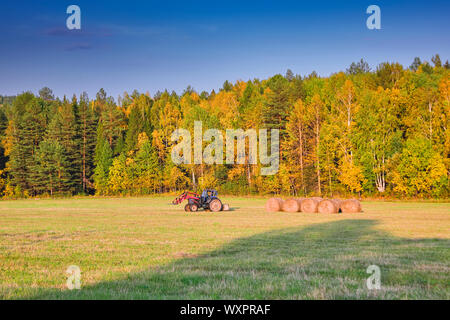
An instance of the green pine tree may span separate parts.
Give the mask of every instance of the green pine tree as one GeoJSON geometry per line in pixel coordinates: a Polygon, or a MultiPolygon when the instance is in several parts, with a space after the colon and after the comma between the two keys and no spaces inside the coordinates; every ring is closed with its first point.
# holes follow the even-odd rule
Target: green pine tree
{"type": "Polygon", "coordinates": [[[67,169],[69,167],[66,158],[64,149],[59,142],[47,139],[42,141],[36,154],[36,159],[35,170],[37,174],[38,182],[36,185],[39,193],[43,192],[47,192],[51,195],[67,191],[65,187],[71,178],[67,169]]]}
{"type": "Polygon", "coordinates": [[[80,96],[78,126],[80,129],[81,149],[82,190],[84,194],[93,189],[93,185],[89,178],[92,176],[94,169],[94,162],[96,142],[96,127],[97,121],[93,110],[90,104],[86,93],[84,93],[80,96]]]}
{"type": "Polygon", "coordinates": [[[37,149],[44,135],[45,129],[47,125],[45,106],[42,99],[36,98],[32,93],[25,93],[17,97],[13,105],[11,115],[11,127],[8,131],[9,139],[12,145],[9,156],[8,169],[11,176],[12,183],[23,191],[30,195],[35,195],[37,191],[34,186],[37,182],[32,168],[33,168],[37,149]]]}
{"type": "Polygon", "coordinates": [[[150,114],[151,106],[152,106],[150,97],[143,94],[142,93],[139,97],[135,98],[131,106],[130,107],[131,109],[128,121],[128,129],[126,133],[126,138],[125,142],[126,146],[126,151],[130,151],[135,149],[138,139],[138,137],[141,132],[145,132],[147,136],[151,136],[150,114]]]}
{"type": "Polygon", "coordinates": [[[134,173],[137,178],[138,185],[140,189],[139,193],[143,194],[152,193],[156,193],[161,185],[161,174],[159,164],[159,160],[155,150],[149,141],[145,141],[142,145],[136,155],[134,163],[134,173]]]}
{"type": "Polygon", "coordinates": [[[100,120],[103,126],[103,133],[109,144],[112,150],[114,150],[117,140],[121,135],[123,130],[124,120],[124,116],[123,112],[119,109],[111,97],[106,100],[106,103],[103,110],[101,111],[100,120]]]}
{"type": "Polygon", "coordinates": [[[291,87],[287,79],[280,75],[277,75],[268,80],[268,87],[269,91],[267,95],[268,98],[263,108],[263,119],[265,124],[267,128],[271,128],[280,129],[280,131],[286,127],[287,119],[293,103],[293,99],[291,87]]]}
{"type": "Polygon", "coordinates": [[[58,112],[54,116],[49,125],[47,133],[47,138],[59,142],[64,149],[64,155],[67,160],[67,171],[70,177],[63,186],[63,190],[68,192],[75,193],[82,191],[82,143],[80,135],[78,105],[75,96],[71,103],[66,100],[63,101],[62,105],[58,108],[58,112]]]}
{"type": "MultiPolygon", "coordinates": [[[[110,146],[107,140],[100,135],[97,140],[96,154],[95,159],[96,166],[94,172],[94,183],[97,194],[107,194],[108,178],[109,170],[112,164],[112,160],[113,154],[110,146]]],[[[99,130],[100,134],[103,131],[99,130]]]]}

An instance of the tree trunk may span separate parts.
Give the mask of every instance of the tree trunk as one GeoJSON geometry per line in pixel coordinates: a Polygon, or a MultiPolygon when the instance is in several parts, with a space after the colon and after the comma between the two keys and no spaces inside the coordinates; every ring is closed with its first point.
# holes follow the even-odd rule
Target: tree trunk
{"type": "Polygon", "coordinates": [[[317,177],[318,189],[319,197],[321,194],[321,190],[320,171],[320,159],[319,154],[320,140],[320,136],[319,119],[316,115],[316,147],[317,165],[317,177]]]}
{"type": "Polygon", "coordinates": [[[331,198],[333,196],[332,185],[331,169],[331,165],[329,155],[328,149],[327,151],[327,158],[328,166],[329,180],[329,184],[330,194],[331,198]]]}
{"type": "Polygon", "coordinates": [[[429,126],[430,144],[433,145],[433,136],[432,119],[432,103],[433,102],[429,101],[429,111],[430,115],[429,126]]]}
{"type": "Polygon", "coordinates": [[[196,181],[195,176],[194,167],[193,165],[191,169],[192,171],[192,180],[193,188],[196,189],[196,181]]]}
{"type": "Polygon", "coordinates": [[[301,182],[304,196],[306,194],[306,190],[304,180],[304,169],[303,152],[304,154],[303,145],[303,129],[301,125],[298,126],[299,140],[299,144],[300,142],[299,149],[300,166],[301,182]]]}
{"type": "Polygon", "coordinates": [[[86,177],[86,146],[87,142],[86,133],[86,113],[83,120],[83,146],[82,153],[83,151],[82,158],[82,184],[83,192],[87,191],[86,190],[86,181],[85,183],[86,177]]]}

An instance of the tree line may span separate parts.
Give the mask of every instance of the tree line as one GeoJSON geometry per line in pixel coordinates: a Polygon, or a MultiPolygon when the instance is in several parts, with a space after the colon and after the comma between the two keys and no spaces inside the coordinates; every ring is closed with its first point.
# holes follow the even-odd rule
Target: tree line
{"type": "Polygon", "coordinates": [[[110,195],[135,195],[161,193],[190,189],[215,188],[222,192],[238,194],[262,194],[319,195],[324,196],[358,194],[371,196],[447,198],[449,194],[450,140],[449,62],[442,63],[438,54],[428,63],[416,58],[408,69],[397,63],[382,63],[372,70],[364,60],[352,63],[346,71],[320,78],[315,72],[303,77],[288,70],[285,75],[276,75],[264,80],[255,79],[233,83],[226,81],[218,92],[197,92],[189,86],[181,95],[170,91],[158,92],[152,97],[149,93],[126,92],[115,100],[102,89],[90,100],[86,93],[70,98],[56,99],[49,88],[42,88],[37,95],[27,91],[15,97],[0,97],[0,194],[6,198],[85,194],[110,195]],[[193,130],[194,121],[202,121],[203,130],[235,128],[249,129],[280,128],[280,169],[275,176],[260,176],[259,164],[219,165],[193,164],[175,165],[171,159],[171,133],[178,128],[193,130]]]}

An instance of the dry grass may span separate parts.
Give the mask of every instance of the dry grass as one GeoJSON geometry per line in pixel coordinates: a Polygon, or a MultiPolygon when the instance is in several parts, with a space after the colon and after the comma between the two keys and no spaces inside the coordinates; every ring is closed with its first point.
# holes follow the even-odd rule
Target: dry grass
{"type": "Polygon", "coordinates": [[[314,299],[400,298],[405,299],[429,298],[450,299],[450,203],[382,202],[363,202],[363,213],[329,215],[313,213],[264,212],[265,199],[238,198],[222,197],[231,204],[232,211],[213,213],[209,212],[185,213],[182,206],[170,206],[170,198],[137,198],[0,201],[0,297],[7,299],[21,298],[102,299],[116,298],[147,299],[183,298],[314,299]],[[369,292],[365,285],[367,265],[380,265],[382,276],[382,290],[369,292]],[[69,265],[79,265],[82,275],[82,289],[70,291],[65,288],[67,276],[65,271],[69,265]]]}

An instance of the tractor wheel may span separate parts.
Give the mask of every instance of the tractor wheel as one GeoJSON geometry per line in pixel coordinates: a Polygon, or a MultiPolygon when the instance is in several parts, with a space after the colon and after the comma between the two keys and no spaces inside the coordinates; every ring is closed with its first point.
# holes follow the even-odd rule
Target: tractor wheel
{"type": "Polygon", "coordinates": [[[191,211],[190,208],[189,204],[186,204],[184,208],[184,210],[188,212],[191,211]]]}
{"type": "Polygon", "coordinates": [[[195,204],[190,204],[190,211],[194,212],[198,211],[198,206],[195,204]]]}
{"type": "Polygon", "coordinates": [[[222,210],[222,204],[220,200],[218,199],[214,199],[210,202],[209,207],[213,212],[217,212],[222,210]]]}

